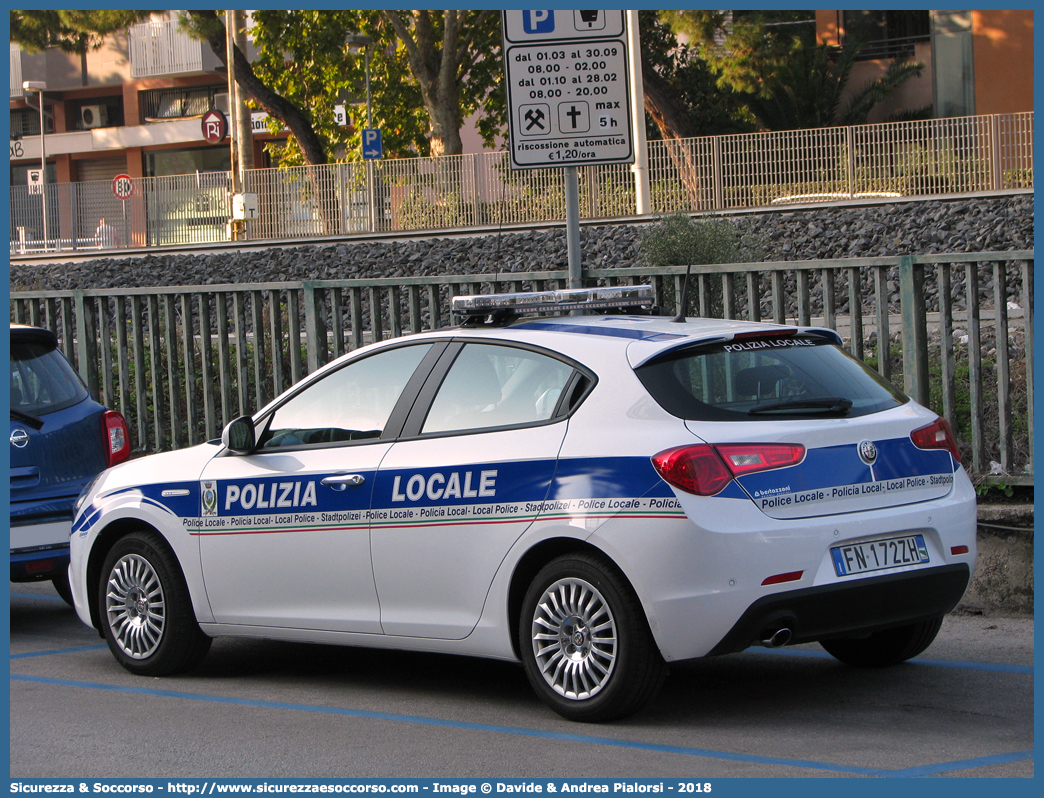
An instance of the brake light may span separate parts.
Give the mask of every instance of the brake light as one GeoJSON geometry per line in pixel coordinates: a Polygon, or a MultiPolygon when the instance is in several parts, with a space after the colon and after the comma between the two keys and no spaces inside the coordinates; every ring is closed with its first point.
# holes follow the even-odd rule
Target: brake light
{"type": "Polygon", "coordinates": [[[129,432],[126,422],[122,414],[114,410],[107,410],[102,417],[102,427],[104,444],[106,448],[106,460],[107,468],[115,465],[129,458],[131,451],[129,432]]]}
{"type": "Polygon", "coordinates": [[[961,462],[960,453],[950,425],[944,418],[939,417],[932,424],[913,431],[910,436],[915,446],[921,449],[944,449],[949,451],[957,463],[961,462]]]}
{"type": "Polygon", "coordinates": [[[735,477],[797,464],[803,459],[805,450],[803,446],[795,444],[743,444],[710,445],[704,444],[678,447],[660,452],[652,458],[653,465],[664,480],[683,491],[697,495],[710,496],[717,494],[735,477]]]}

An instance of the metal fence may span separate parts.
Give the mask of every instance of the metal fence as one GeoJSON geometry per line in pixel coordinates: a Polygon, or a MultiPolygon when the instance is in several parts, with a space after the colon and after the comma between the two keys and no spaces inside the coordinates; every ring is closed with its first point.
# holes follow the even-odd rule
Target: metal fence
{"type": "MultiPolygon", "coordinates": [[[[866,197],[908,197],[1033,188],[1034,113],[1024,113],[649,142],[648,149],[652,212],[660,214],[678,210],[717,211],[811,201],[836,201],[866,197]]],[[[246,190],[259,196],[259,218],[247,223],[250,239],[289,239],[374,232],[428,230],[564,220],[565,195],[562,169],[510,170],[507,152],[247,171],[246,190]]],[[[121,247],[224,242],[231,209],[227,172],[135,179],[133,196],[124,203],[114,197],[109,182],[47,185],[50,241],[42,241],[42,197],[21,186],[11,187],[11,254],[89,247],[100,217],[122,223],[121,247]]],[[[629,164],[580,167],[581,215],[587,218],[609,218],[635,215],[635,188],[629,164]]]]}
{"type": "MultiPolygon", "coordinates": [[[[370,342],[449,325],[449,299],[456,294],[565,288],[566,271],[543,272],[428,278],[413,278],[11,293],[11,319],[51,328],[95,395],[127,416],[137,451],[153,451],[181,447],[214,438],[231,418],[255,411],[279,393],[332,358],[370,342]]],[[[1033,416],[1033,251],[700,266],[690,289],[692,315],[823,325],[839,330],[851,352],[952,422],[970,472],[1012,483],[1032,484],[1033,416]]],[[[683,267],[585,270],[587,285],[652,283],[659,304],[673,308],[681,292],[683,267]]]]}
{"type": "Polygon", "coordinates": [[[11,187],[11,255],[55,251],[74,251],[101,248],[102,242],[97,233],[101,220],[114,229],[118,248],[136,248],[227,241],[226,226],[231,213],[229,172],[198,172],[194,174],[135,179],[133,194],[125,201],[114,196],[111,181],[95,181],[45,185],[49,239],[44,241],[42,235],[44,198],[42,194],[29,192],[26,187],[11,187]]]}

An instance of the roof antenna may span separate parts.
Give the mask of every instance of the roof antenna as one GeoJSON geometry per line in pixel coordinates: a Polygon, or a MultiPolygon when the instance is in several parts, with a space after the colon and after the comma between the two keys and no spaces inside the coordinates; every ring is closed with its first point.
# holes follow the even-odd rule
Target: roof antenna
{"type": "Polygon", "coordinates": [[[687,266],[682,291],[682,296],[678,305],[679,308],[678,313],[671,321],[675,323],[681,323],[685,322],[688,309],[689,299],[689,292],[688,292],[691,267],[691,261],[687,266]]]}

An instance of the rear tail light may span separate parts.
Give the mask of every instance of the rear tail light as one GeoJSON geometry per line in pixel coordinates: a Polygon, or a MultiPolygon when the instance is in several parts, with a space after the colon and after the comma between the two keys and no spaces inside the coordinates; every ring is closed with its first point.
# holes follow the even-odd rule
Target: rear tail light
{"type": "Polygon", "coordinates": [[[111,467],[129,458],[131,451],[129,432],[125,419],[119,411],[109,410],[103,414],[102,425],[107,467],[111,467]]]}
{"type": "Polygon", "coordinates": [[[800,463],[804,456],[804,446],[793,444],[722,444],[715,447],[735,477],[746,474],[794,465],[800,463]]]}
{"type": "Polygon", "coordinates": [[[932,424],[913,431],[910,436],[915,446],[921,449],[944,449],[950,452],[957,463],[961,462],[960,453],[949,423],[944,418],[939,417],[932,424]]]}
{"type": "Polygon", "coordinates": [[[797,464],[803,459],[805,450],[803,446],[795,444],[752,444],[745,443],[711,445],[703,444],[673,448],[653,456],[652,461],[657,471],[664,480],[683,491],[697,495],[710,496],[717,494],[735,477],[797,464]]]}

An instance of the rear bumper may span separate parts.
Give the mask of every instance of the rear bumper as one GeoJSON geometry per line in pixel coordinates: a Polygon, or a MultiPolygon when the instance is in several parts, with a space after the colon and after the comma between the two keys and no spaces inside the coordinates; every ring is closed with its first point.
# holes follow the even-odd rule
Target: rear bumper
{"type": "Polygon", "coordinates": [[[766,633],[786,627],[792,631],[791,643],[807,643],[830,637],[905,625],[945,614],[955,608],[969,584],[971,572],[966,563],[956,564],[857,580],[850,583],[831,584],[768,595],[754,602],[719,643],[709,652],[709,656],[741,651],[765,638],[766,633]]]}
{"type": "Polygon", "coordinates": [[[11,549],[11,582],[19,582],[45,580],[67,572],[70,564],[70,547],[68,543],[24,549],[11,549]]]}

